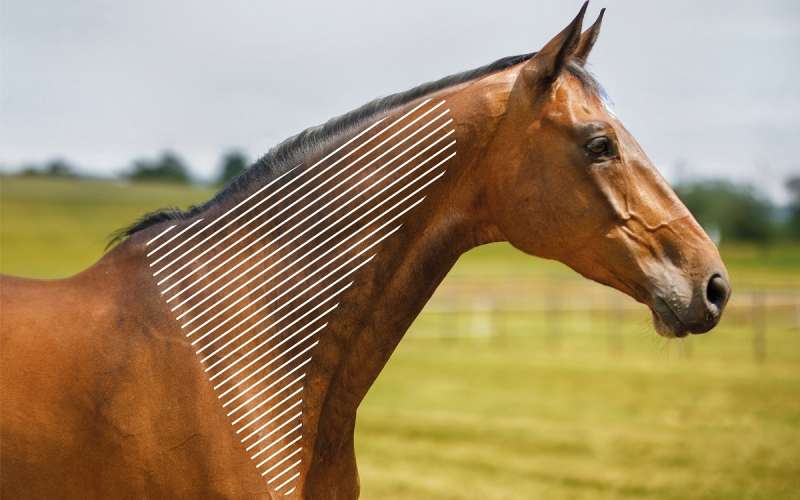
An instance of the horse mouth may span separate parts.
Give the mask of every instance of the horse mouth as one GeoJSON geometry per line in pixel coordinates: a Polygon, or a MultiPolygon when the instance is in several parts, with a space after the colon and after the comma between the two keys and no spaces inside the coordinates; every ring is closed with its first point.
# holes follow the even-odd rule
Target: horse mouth
{"type": "Polygon", "coordinates": [[[681,338],[685,337],[689,334],[690,330],[673,310],[666,301],[658,296],[651,307],[654,325],[656,332],[663,337],[672,338],[681,338]]]}

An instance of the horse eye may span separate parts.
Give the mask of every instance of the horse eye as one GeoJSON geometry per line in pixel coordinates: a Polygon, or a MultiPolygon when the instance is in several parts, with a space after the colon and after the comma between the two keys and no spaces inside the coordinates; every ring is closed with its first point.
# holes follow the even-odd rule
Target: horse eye
{"type": "Polygon", "coordinates": [[[608,137],[603,136],[594,138],[587,143],[585,147],[592,157],[596,159],[603,159],[612,156],[612,143],[608,137]]]}

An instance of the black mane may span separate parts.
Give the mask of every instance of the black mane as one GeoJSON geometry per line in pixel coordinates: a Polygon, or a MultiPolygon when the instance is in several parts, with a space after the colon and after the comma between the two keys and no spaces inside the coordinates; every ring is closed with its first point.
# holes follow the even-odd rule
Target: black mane
{"type": "Polygon", "coordinates": [[[141,230],[165,221],[187,219],[216,205],[230,196],[241,192],[251,187],[256,183],[268,181],[301,162],[308,154],[322,149],[341,138],[344,134],[373,117],[392,109],[406,104],[426,95],[503,70],[527,60],[536,53],[529,53],[520,55],[505,57],[482,67],[448,76],[436,81],[423,84],[407,91],[376,99],[348,113],[331,119],[322,125],[309,128],[272,148],[265,155],[208,201],[201,205],[191,207],[184,211],[177,208],[162,209],[145,214],[133,224],[116,232],[109,243],[109,247],[141,230]]]}

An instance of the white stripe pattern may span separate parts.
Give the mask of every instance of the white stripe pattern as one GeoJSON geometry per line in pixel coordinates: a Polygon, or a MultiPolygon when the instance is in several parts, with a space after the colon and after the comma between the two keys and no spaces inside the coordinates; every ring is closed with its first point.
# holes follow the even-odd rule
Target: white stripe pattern
{"type": "Polygon", "coordinates": [[[425,199],[424,191],[445,174],[445,164],[455,156],[455,133],[445,101],[426,100],[395,119],[380,119],[308,167],[298,165],[277,176],[244,199],[218,215],[170,225],[146,242],[150,269],[162,295],[195,350],[242,445],[271,490],[288,497],[297,493],[302,470],[303,433],[309,423],[304,420],[304,395],[315,347],[321,342],[342,297],[356,281],[356,272],[375,260],[377,248],[402,227],[402,218],[425,199]]]}

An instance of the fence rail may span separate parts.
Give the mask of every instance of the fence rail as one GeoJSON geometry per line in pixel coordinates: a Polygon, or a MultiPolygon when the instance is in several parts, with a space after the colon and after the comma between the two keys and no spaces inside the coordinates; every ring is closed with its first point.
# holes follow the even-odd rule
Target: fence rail
{"type": "MultiPolygon", "coordinates": [[[[546,344],[557,350],[567,336],[574,334],[570,320],[580,315],[592,317],[591,330],[606,334],[609,353],[619,355],[625,351],[625,336],[619,333],[629,323],[641,324],[647,313],[646,307],[615,293],[609,294],[597,294],[591,297],[567,298],[556,292],[542,299],[525,302],[518,299],[497,298],[493,296],[449,293],[443,298],[436,298],[423,310],[419,322],[434,322],[436,326],[415,329],[410,337],[418,339],[486,339],[498,342],[507,337],[531,335],[526,331],[512,328],[510,318],[518,323],[537,322],[544,327],[546,344]]],[[[748,324],[752,338],[753,359],[760,364],[766,362],[768,337],[771,331],[786,330],[800,335],[800,291],[745,290],[739,291],[726,309],[726,319],[740,326],[748,324]]],[[[687,343],[684,348],[686,356],[691,356],[691,345],[687,343]]]]}

